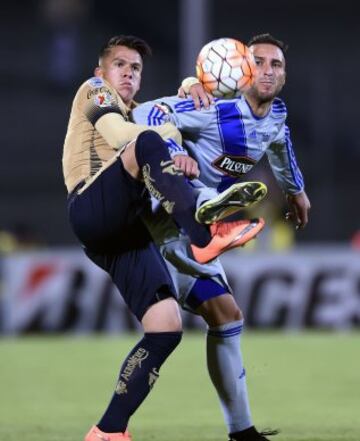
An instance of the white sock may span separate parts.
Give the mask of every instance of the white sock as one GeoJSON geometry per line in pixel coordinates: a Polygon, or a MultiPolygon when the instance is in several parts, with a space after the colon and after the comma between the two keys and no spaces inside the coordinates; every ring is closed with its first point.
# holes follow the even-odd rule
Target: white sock
{"type": "Polygon", "coordinates": [[[208,371],[211,379],[217,391],[220,401],[225,420],[229,433],[232,433],[244,430],[252,426],[251,416],[247,390],[245,370],[243,365],[240,347],[240,336],[243,326],[243,320],[239,320],[215,327],[209,327],[207,337],[207,357],[208,371]]]}

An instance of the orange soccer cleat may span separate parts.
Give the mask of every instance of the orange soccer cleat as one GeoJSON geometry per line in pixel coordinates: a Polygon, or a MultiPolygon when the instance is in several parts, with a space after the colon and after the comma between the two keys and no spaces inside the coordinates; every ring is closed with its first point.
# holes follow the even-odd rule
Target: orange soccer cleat
{"type": "Polygon", "coordinates": [[[101,431],[97,426],[93,426],[85,437],[84,441],[132,441],[131,435],[127,431],[123,433],[106,433],[101,431]]]}
{"type": "Polygon", "coordinates": [[[264,219],[260,218],[259,219],[245,220],[230,222],[219,222],[210,226],[210,230],[212,238],[209,244],[203,248],[196,247],[195,245],[191,245],[192,252],[196,261],[203,264],[209,262],[223,253],[235,247],[243,246],[248,242],[256,237],[259,232],[264,228],[265,224],[264,219]]]}

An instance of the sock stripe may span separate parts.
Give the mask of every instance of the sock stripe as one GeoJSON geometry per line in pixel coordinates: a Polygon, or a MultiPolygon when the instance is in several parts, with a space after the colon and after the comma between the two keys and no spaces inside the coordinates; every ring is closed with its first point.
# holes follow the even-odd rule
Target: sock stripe
{"type": "Polygon", "coordinates": [[[221,330],[217,331],[218,330],[213,330],[209,329],[208,331],[208,335],[215,337],[226,338],[234,336],[241,334],[243,327],[243,325],[241,325],[236,327],[225,330],[221,330]]]}

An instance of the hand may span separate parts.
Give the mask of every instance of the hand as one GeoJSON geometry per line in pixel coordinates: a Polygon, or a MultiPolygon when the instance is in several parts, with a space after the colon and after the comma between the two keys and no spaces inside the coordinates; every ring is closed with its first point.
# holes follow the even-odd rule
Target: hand
{"type": "MultiPolygon", "coordinates": [[[[202,85],[203,84],[197,83],[190,87],[189,93],[191,96],[194,102],[195,108],[200,111],[203,106],[207,110],[213,102],[214,99],[212,95],[206,92],[202,85]]],[[[178,96],[181,98],[186,98],[187,96],[182,86],[178,90],[178,96]]]]}
{"type": "Polygon", "coordinates": [[[174,165],[178,168],[183,172],[185,176],[190,178],[191,179],[198,178],[200,174],[197,161],[192,158],[192,157],[185,155],[177,155],[173,157],[174,165]]]}
{"type": "Polygon", "coordinates": [[[300,193],[295,195],[287,194],[287,201],[289,205],[290,211],[286,213],[285,218],[288,220],[292,220],[295,224],[297,229],[304,229],[308,222],[308,211],[310,210],[311,206],[310,202],[305,192],[304,191],[300,193]]]}
{"type": "Polygon", "coordinates": [[[181,98],[186,98],[187,96],[183,87],[181,85],[178,89],[177,96],[181,98]]]}

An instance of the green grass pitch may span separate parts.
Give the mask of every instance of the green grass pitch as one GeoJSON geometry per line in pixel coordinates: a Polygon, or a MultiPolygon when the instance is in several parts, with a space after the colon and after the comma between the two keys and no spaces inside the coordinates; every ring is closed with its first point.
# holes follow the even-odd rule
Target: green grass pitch
{"type": "MultiPolygon", "coordinates": [[[[292,334],[247,332],[242,339],[253,418],[258,428],[281,428],[281,434],[272,439],[279,441],[360,441],[360,334],[306,333],[292,334]]],[[[120,362],[140,336],[120,336],[112,337],[34,337],[0,340],[0,441],[82,441],[85,432],[102,414],[114,387],[120,362]]],[[[161,370],[161,375],[152,392],[132,421],[130,428],[135,441],[227,441],[226,432],[216,397],[207,375],[205,364],[205,337],[201,334],[185,333],[182,343],[161,370]]]]}

